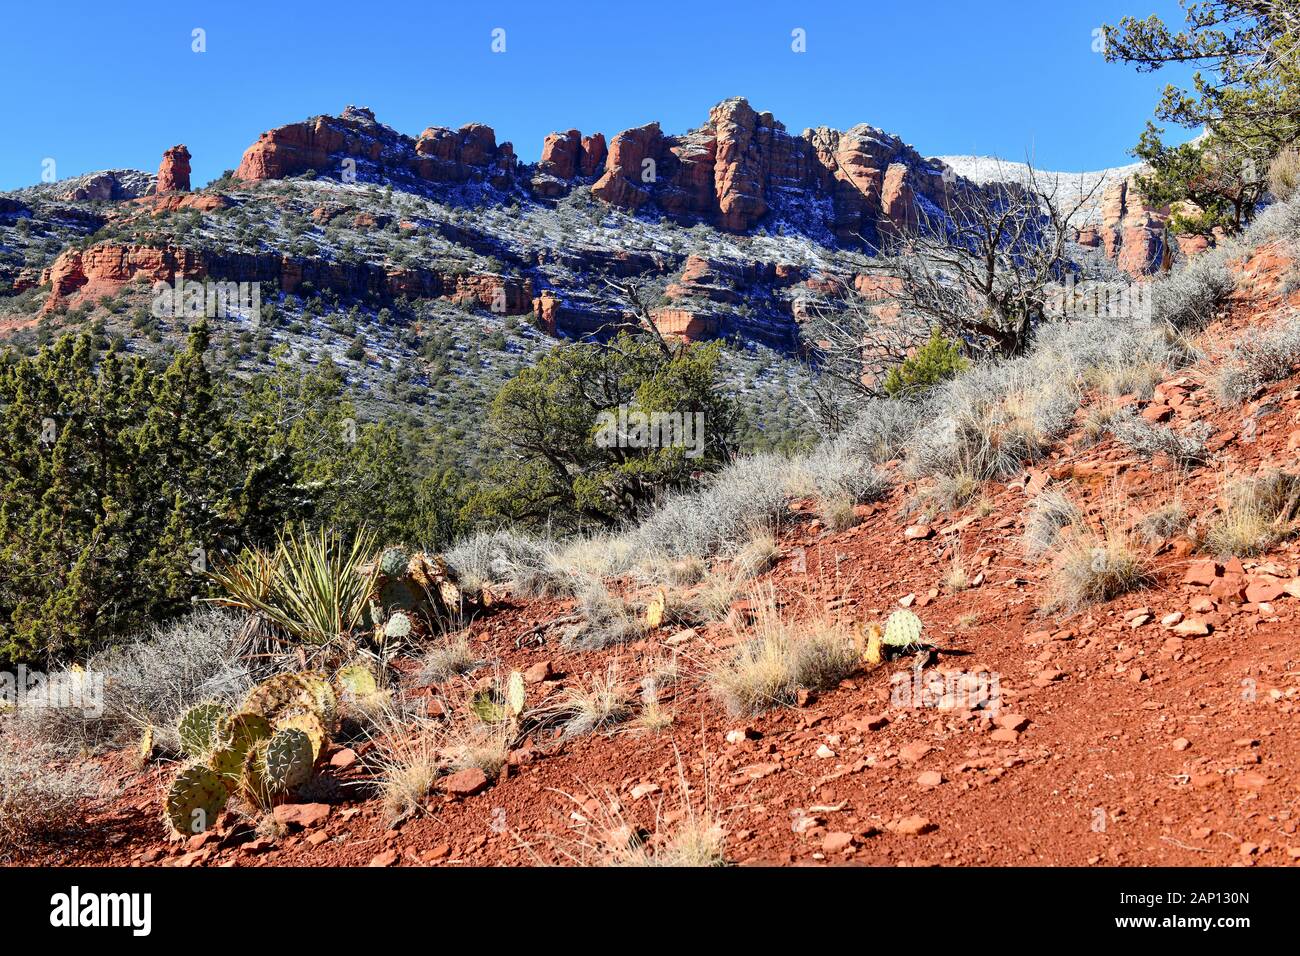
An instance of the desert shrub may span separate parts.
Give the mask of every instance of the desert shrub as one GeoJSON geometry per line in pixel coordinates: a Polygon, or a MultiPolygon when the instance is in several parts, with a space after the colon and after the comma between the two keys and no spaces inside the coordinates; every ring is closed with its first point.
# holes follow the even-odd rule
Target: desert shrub
{"type": "Polygon", "coordinates": [[[79,752],[107,744],[121,744],[138,737],[146,726],[152,727],[157,744],[174,749],[178,744],[174,728],[185,711],[194,704],[211,699],[233,700],[243,695],[254,680],[244,656],[245,646],[240,615],[214,608],[200,608],[169,623],[154,625],[117,648],[98,653],[88,660],[84,672],[103,680],[102,714],[88,714],[82,708],[37,706],[23,708],[13,718],[24,734],[62,752],[79,752]]]}
{"type": "Polygon", "coordinates": [[[638,639],[645,629],[634,608],[625,600],[612,592],[598,576],[581,575],[573,588],[577,608],[584,617],[583,623],[564,637],[565,646],[583,650],[597,650],[638,639]]]}
{"type": "Polygon", "coordinates": [[[1292,313],[1267,328],[1249,328],[1234,343],[1226,358],[1226,362],[1215,375],[1212,383],[1217,399],[1226,404],[1238,404],[1244,401],[1260,387],[1287,377],[1300,359],[1300,320],[1292,313]]]}
{"type": "Polygon", "coordinates": [[[960,342],[946,338],[935,328],[927,342],[913,354],[891,369],[883,379],[882,386],[888,397],[912,396],[923,393],[943,381],[951,378],[968,368],[970,363],[962,354],[960,342]]]}
{"type": "Polygon", "coordinates": [[[1275,202],[1260,212],[1242,236],[1241,245],[1247,248],[1275,240],[1293,241],[1300,238],[1300,198],[1293,196],[1289,200],[1275,202]]]}
{"type": "Polygon", "coordinates": [[[62,762],[60,754],[51,747],[17,737],[10,729],[0,727],[0,861],[8,860],[17,852],[36,842],[72,831],[81,814],[84,803],[103,792],[99,770],[94,764],[77,761],[62,762]]]}
{"type": "Polygon", "coordinates": [[[1235,279],[1227,264],[1228,252],[1227,248],[1219,248],[1199,255],[1182,268],[1152,281],[1149,289],[1153,321],[1167,323],[1177,330],[1196,330],[1208,325],[1224,301],[1235,287],[1235,279]]]}
{"type": "Polygon", "coordinates": [[[1127,407],[1117,411],[1110,420],[1109,427],[1116,440],[1148,458],[1162,453],[1181,466],[1204,462],[1209,456],[1205,445],[1211,429],[1210,424],[1203,422],[1194,423],[1181,433],[1147,421],[1127,407]]]}

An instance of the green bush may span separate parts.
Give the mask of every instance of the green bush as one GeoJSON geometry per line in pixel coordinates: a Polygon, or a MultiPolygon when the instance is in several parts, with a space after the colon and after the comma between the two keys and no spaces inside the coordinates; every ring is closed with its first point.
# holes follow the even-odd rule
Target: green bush
{"type": "Polygon", "coordinates": [[[885,393],[891,397],[905,397],[926,391],[943,381],[951,378],[969,367],[969,361],[962,355],[959,342],[942,337],[938,329],[934,329],[925,345],[888,372],[882,383],[885,393]]]}

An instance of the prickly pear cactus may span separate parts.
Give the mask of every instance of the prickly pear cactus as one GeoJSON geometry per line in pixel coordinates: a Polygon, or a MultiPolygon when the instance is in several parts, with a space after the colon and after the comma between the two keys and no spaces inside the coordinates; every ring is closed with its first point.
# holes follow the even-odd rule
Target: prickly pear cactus
{"type": "Polygon", "coordinates": [[[316,712],[328,728],[332,727],[337,719],[337,700],[327,678],[319,672],[281,673],[256,686],[249,694],[241,710],[248,713],[260,714],[272,722],[282,713],[292,710],[308,709],[316,712]]]}
{"type": "Polygon", "coordinates": [[[401,611],[395,611],[388,619],[384,626],[383,633],[385,638],[391,640],[408,638],[412,630],[412,623],[409,615],[401,611]]]}
{"type": "Polygon", "coordinates": [[[919,616],[908,610],[894,611],[886,623],[883,635],[882,641],[885,646],[893,648],[907,648],[919,644],[923,626],[919,616]]]}
{"type": "Polygon", "coordinates": [[[145,726],[141,736],[137,753],[140,764],[144,765],[149,763],[153,756],[155,743],[153,726],[150,724],[145,726]]]}
{"type": "Polygon", "coordinates": [[[374,675],[369,667],[361,663],[355,663],[341,668],[335,675],[335,682],[341,696],[359,700],[375,693],[378,689],[374,675]]]}
{"type": "Polygon", "coordinates": [[[518,671],[513,671],[510,675],[507,686],[506,699],[506,706],[511,716],[517,718],[522,714],[526,703],[526,692],[522,674],[518,671]]]}
{"type": "Polygon", "coordinates": [[[300,730],[308,737],[312,748],[312,763],[319,761],[330,739],[328,730],[317,712],[306,709],[282,713],[276,720],[274,724],[276,732],[292,729],[300,730]]]}
{"type": "Polygon", "coordinates": [[[410,558],[407,552],[399,547],[388,547],[382,553],[379,560],[379,570],[382,575],[388,578],[397,578],[406,574],[410,558]]]}
{"type": "Polygon", "coordinates": [[[218,745],[217,730],[219,722],[226,714],[225,708],[217,702],[209,701],[191,707],[180,719],[177,730],[182,750],[186,755],[196,758],[206,756],[218,745]]]}
{"type": "Polygon", "coordinates": [[[271,723],[259,713],[236,713],[223,718],[218,726],[217,737],[222,748],[235,751],[242,757],[259,741],[270,737],[272,733],[271,723]]]}
{"type": "Polygon", "coordinates": [[[310,779],[315,759],[313,744],[308,734],[300,729],[289,727],[279,731],[259,749],[260,773],[268,791],[273,795],[281,795],[304,784],[310,779]]]}
{"type": "Polygon", "coordinates": [[[498,701],[492,690],[488,689],[476,693],[469,702],[469,709],[482,723],[491,724],[501,723],[510,719],[510,714],[506,706],[498,701]]]}
{"type": "Polygon", "coordinates": [[[863,660],[867,665],[872,666],[880,664],[882,660],[882,648],[881,650],[883,631],[879,624],[872,622],[865,627],[865,646],[863,650],[863,660]]]}
{"type": "Polygon", "coordinates": [[[173,783],[165,798],[165,810],[167,818],[176,833],[185,836],[201,833],[214,825],[228,798],[228,791],[222,780],[214,771],[203,765],[191,765],[182,770],[173,783]]]}
{"type": "Polygon", "coordinates": [[[208,759],[208,768],[217,774],[229,793],[234,793],[239,787],[243,775],[245,759],[248,751],[228,747],[215,750],[208,759]]]}

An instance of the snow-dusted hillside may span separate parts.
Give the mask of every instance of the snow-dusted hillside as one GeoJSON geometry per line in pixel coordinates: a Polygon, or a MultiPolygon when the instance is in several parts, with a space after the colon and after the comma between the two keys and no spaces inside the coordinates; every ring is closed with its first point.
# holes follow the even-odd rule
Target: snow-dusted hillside
{"type": "MultiPolygon", "coordinates": [[[[1126,165],[1088,172],[1060,172],[1033,168],[1033,174],[1041,188],[1057,184],[1057,196],[1067,204],[1072,197],[1091,194],[1076,219],[1076,224],[1090,223],[1100,218],[1101,198],[1107,185],[1126,178],[1141,169],[1143,164],[1134,163],[1126,165]]],[[[1027,182],[1030,177],[1030,166],[1026,163],[1006,161],[993,157],[962,155],[933,157],[948,165],[959,175],[981,185],[990,182],[1027,182]]]]}

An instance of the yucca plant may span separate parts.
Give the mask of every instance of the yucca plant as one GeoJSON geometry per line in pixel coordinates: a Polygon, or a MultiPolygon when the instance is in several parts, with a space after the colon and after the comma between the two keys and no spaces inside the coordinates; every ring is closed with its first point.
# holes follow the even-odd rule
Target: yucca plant
{"type": "Polygon", "coordinates": [[[229,564],[212,572],[212,576],[225,593],[213,602],[259,615],[293,639],[318,646],[353,631],[361,621],[375,586],[377,570],[362,570],[376,552],[376,535],[363,528],[348,544],[338,532],[324,527],[315,532],[304,526],[283,531],[273,552],[249,549],[229,564]]]}

